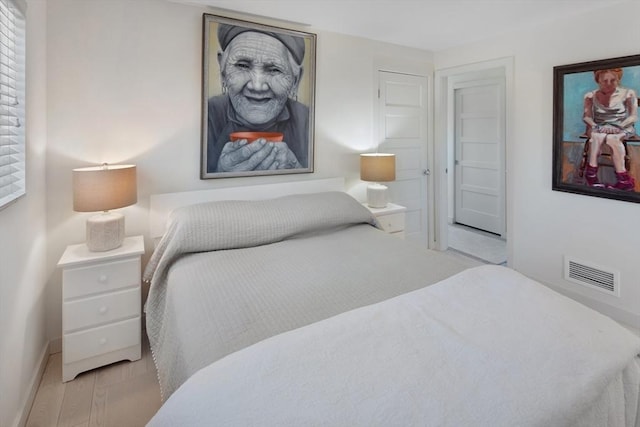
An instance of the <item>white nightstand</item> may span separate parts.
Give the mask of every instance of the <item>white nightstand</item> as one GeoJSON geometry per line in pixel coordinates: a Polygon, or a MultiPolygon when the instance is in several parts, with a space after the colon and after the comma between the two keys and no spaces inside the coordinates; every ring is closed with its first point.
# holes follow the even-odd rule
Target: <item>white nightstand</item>
{"type": "Polygon", "coordinates": [[[71,380],[79,373],[121,360],[136,360],[141,358],[141,256],[144,252],[143,236],[125,238],[122,246],[114,250],[103,252],[90,252],[85,244],[73,245],[67,247],[58,264],[62,269],[63,309],[63,368],[62,377],[63,382],[71,380]]]}
{"type": "Polygon", "coordinates": [[[388,233],[401,238],[404,238],[405,230],[405,214],[406,208],[397,204],[389,203],[383,208],[377,208],[369,207],[366,203],[362,204],[369,209],[374,215],[380,224],[383,230],[388,233]]]}

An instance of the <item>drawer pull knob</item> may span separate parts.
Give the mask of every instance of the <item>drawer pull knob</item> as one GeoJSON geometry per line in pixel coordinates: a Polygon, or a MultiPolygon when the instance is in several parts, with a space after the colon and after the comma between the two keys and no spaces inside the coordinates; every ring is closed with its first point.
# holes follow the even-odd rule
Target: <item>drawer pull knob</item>
{"type": "Polygon", "coordinates": [[[107,338],[103,338],[102,339],[101,338],[99,342],[101,345],[105,345],[107,342],[107,338]]]}
{"type": "Polygon", "coordinates": [[[106,283],[108,279],[107,275],[100,275],[98,279],[99,282],[102,283],[106,283]]]}
{"type": "Polygon", "coordinates": [[[108,309],[108,307],[104,306],[100,308],[99,311],[100,314],[104,314],[107,313],[108,309]]]}

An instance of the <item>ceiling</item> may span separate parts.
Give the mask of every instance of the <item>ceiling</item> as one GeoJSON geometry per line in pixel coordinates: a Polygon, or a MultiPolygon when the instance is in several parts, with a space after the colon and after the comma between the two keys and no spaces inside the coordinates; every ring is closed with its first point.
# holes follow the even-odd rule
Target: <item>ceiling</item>
{"type": "Polygon", "coordinates": [[[433,51],[443,50],[549,22],[578,19],[580,14],[619,3],[630,2],[639,0],[171,0],[175,2],[212,6],[212,13],[228,11],[240,12],[247,15],[247,19],[267,17],[284,23],[309,26],[311,30],[324,30],[433,51]]]}

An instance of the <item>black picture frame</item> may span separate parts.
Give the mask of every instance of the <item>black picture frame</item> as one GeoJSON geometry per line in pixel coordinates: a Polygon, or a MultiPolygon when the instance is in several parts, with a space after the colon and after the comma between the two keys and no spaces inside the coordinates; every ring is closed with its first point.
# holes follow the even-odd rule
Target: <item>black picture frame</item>
{"type": "Polygon", "coordinates": [[[272,26],[205,13],[203,17],[201,152],[201,179],[308,173],[314,172],[314,120],[315,110],[316,34],[272,26]],[[245,158],[247,154],[259,154],[244,162],[219,161],[231,151],[222,151],[231,138],[229,133],[238,131],[261,132],[279,132],[282,136],[284,144],[268,142],[244,143],[244,150],[236,152],[240,157],[225,157],[225,160],[245,158]],[[269,156],[260,157],[269,150],[269,156]],[[259,164],[255,159],[262,159],[259,164]],[[268,45],[275,46],[269,50],[268,45]]]}
{"type": "MultiPolygon", "coordinates": [[[[634,93],[624,92],[625,97],[635,94],[635,101],[637,117],[638,95],[640,91],[640,54],[573,64],[554,67],[553,144],[553,190],[639,203],[640,199],[640,147],[639,124],[636,117],[635,126],[635,136],[626,138],[625,154],[628,158],[625,163],[628,175],[636,182],[631,189],[622,190],[614,187],[620,182],[619,176],[615,173],[612,156],[606,157],[611,151],[607,144],[600,150],[606,156],[598,156],[596,175],[599,185],[587,180],[587,169],[589,165],[589,156],[586,148],[592,148],[589,132],[591,128],[584,120],[585,110],[592,111],[585,102],[588,93],[600,88],[595,79],[596,71],[604,70],[621,69],[623,75],[619,80],[619,87],[624,90],[632,90],[634,93]]],[[[593,99],[594,95],[588,95],[593,99]]]]}

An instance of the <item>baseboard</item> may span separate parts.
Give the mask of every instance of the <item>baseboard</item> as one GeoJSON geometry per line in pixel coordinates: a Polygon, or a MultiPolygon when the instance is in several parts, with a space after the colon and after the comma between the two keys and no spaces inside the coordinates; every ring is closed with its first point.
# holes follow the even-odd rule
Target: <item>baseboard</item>
{"type": "Polygon", "coordinates": [[[49,348],[49,354],[53,354],[62,352],[62,339],[63,338],[59,337],[50,341],[49,348]]]}
{"type": "Polygon", "coordinates": [[[22,406],[18,417],[14,422],[14,427],[24,427],[26,424],[42,378],[48,362],[49,356],[51,353],[51,343],[47,343],[43,348],[40,354],[38,365],[31,379],[29,386],[29,391],[22,406]]]}

